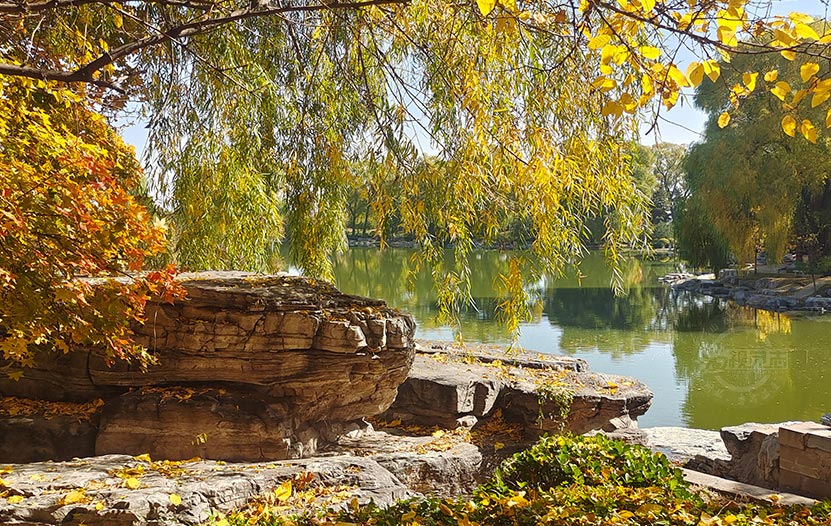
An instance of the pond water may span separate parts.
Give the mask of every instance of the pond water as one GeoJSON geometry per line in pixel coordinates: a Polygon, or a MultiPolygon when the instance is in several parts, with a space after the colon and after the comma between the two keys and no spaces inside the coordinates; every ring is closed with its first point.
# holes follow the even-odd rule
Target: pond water
{"type": "MultiPolygon", "coordinates": [[[[824,412],[831,412],[831,317],[790,316],[759,311],[730,303],[670,290],[656,280],[674,269],[674,263],[628,259],[625,265],[626,294],[616,297],[610,287],[610,275],[600,254],[590,254],[581,265],[582,280],[572,276],[543,280],[534,286],[533,320],[523,323],[518,343],[524,348],[545,353],[570,355],[585,359],[593,371],[633,376],[646,383],[656,393],[651,409],[639,419],[641,427],[673,425],[710,429],[752,421],[769,423],[790,420],[817,420],[824,412]]],[[[508,254],[496,251],[475,252],[471,266],[473,297],[478,307],[462,314],[459,327],[442,326],[435,321],[437,310],[431,279],[425,271],[413,277],[408,288],[408,263],[412,249],[352,249],[337,258],[335,266],[336,285],[345,292],[386,299],[388,304],[412,312],[418,324],[417,338],[453,340],[460,329],[465,341],[510,344],[511,336],[493,316],[497,298],[493,285],[498,271],[507,269],[508,254]]]]}

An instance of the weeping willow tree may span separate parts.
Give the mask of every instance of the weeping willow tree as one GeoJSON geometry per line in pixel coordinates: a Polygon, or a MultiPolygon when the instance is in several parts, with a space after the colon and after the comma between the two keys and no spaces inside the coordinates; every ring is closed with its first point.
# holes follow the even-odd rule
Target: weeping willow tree
{"type": "Polygon", "coordinates": [[[484,21],[477,6],[421,1],[402,11],[378,8],[291,14],[284,20],[254,18],[224,29],[220,43],[211,38],[193,39],[186,48],[171,43],[141,57],[152,82],[149,99],[151,162],[178,227],[177,257],[188,267],[264,268],[266,248],[285,233],[293,259],[309,274],[329,276],[329,254],[345,245],[345,204],[349,189],[372,178],[374,207],[382,224],[395,213],[402,230],[414,236],[421,249],[419,262],[431,265],[446,311],[470,298],[467,258],[475,240],[494,241],[507,221],[520,220],[532,225],[532,244],[502,283],[510,300],[502,306],[511,319],[524,305],[522,281],[544,272],[559,271],[583,255],[587,221],[599,216],[606,218],[605,237],[608,257],[615,266],[620,248],[639,242],[645,222],[644,199],[630,179],[622,144],[632,137],[633,120],[605,116],[599,111],[609,98],[608,90],[585,89],[599,74],[591,53],[568,31],[525,31],[513,17],[484,21]],[[417,139],[433,141],[439,163],[422,162],[417,139]],[[445,262],[444,246],[453,246],[453,257],[445,262]]]}
{"type": "Polygon", "coordinates": [[[605,255],[619,279],[621,249],[640,243],[647,217],[644,197],[632,182],[622,144],[634,138],[640,111],[653,105],[675,106],[682,88],[720,79],[719,57],[738,51],[738,38],[775,25],[775,35],[750,52],[781,50],[824,56],[826,38],[812,30],[805,15],[770,19],[759,15],[769,3],[738,0],[707,2],[636,0],[614,2],[482,0],[450,3],[437,0],[367,0],[323,2],[291,0],[137,0],[122,4],[102,0],[0,1],[0,74],[23,77],[39,84],[68,83],[101,106],[118,108],[127,100],[141,100],[150,131],[147,167],[175,227],[175,257],[190,268],[269,268],[275,240],[287,237],[293,258],[308,274],[330,276],[329,254],[344,246],[344,207],[350,187],[371,184],[374,210],[383,223],[394,215],[421,246],[419,264],[430,263],[446,312],[470,298],[468,255],[476,239],[493,240],[502,224],[516,222],[529,226],[530,248],[513,259],[500,282],[508,299],[500,306],[514,325],[526,304],[524,282],[579,262],[591,221],[602,217],[605,255]],[[696,44],[701,56],[683,73],[674,58],[680,46],[696,44]],[[440,163],[422,163],[417,143],[427,141],[440,163]],[[452,256],[445,260],[445,245],[453,246],[452,256]]]}
{"type": "MultiPolygon", "coordinates": [[[[699,86],[695,103],[709,114],[704,140],[693,146],[686,162],[687,180],[692,195],[685,205],[687,212],[680,228],[700,231],[701,227],[692,225],[702,219],[711,224],[713,238],[720,238],[741,265],[755,261],[758,248],[763,248],[771,261],[780,261],[795,238],[794,223],[799,205],[805,201],[804,196],[816,196],[823,192],[831,172],[831,144],[827,137],[814,135],[808,140],[794,141],[789,135],[811,131],[812,119],[819,122],[824,120],[827,111],[815,104],[803,109],[799,123],[794,115],[794,106],[784,107],[766,92],[772,90],[790,102],[796,97],[805,98],[809,93],[793,89],[785,79],[801,78],[807,82],[814,75],[812,63],[804,58],[792,61],[777,55],[736,57],[729,69],[723,69],[723,80],[734,87],[731,91],[717,90],[710,85],[699,86]],[[731,109],[731,118],[727,124],[721,116],[726,109],[731,109]],[[734,110],[733,98],[742,98],[739,108],[734,110]],[[758,76],[747,71],[759,71],[758,76]]],[[[694,251],[693,247],[685,246],[681,250],[694,251]]]]}

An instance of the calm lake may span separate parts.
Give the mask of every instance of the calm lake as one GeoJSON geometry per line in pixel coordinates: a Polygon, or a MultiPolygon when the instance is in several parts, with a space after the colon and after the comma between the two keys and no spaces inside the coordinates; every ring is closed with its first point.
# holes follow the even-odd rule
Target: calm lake
{"type": "MultiPolygon", "coordinates": [[[[625,264],[626,295],[616,297],[610,287],[610,275],[600,254],[590,254],[581,265],[582,281],[572,277],[544,280],[534,286],[533,320],[522,325],[519,343],[523,348],[546,353],[571,355],[587,360],[591,370],[637,377],[656,393],[651,409],[639,420],[641,427],[678,426],[712,429],[745,422],[779,422],[789,420],[818,420],[823,413],[831,412],[831,317],[786,316],[742,307],[730,303],[672,291],[656,280],[675,269],[674,264],[630,259],[625,264]]],[[[335,269],[337,286],[345,292],[385,299],[390,305],[412,312],[418,324],[417,338],[453,341],[459,328],[439,325],[434,321],[437,312],[431,279],[426,272],[414,277],[408,290],[407,267],[412,249],[351,249],[337,259],[335,269]]],[[[472,263],[472,287],[477,309],[469,309],[462,317],[460,327],[465,341],[509,344],[512,338],[495,319],[493,310],[497,300],[493,285],[498,271],[507,269],[507,254],[496,251],[477,252],[472,263]]]]}

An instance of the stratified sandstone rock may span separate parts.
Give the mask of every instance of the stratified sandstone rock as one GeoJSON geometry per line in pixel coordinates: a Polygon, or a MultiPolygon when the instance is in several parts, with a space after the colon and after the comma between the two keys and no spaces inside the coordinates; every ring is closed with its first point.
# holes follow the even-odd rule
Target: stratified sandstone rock
{"type": "Polygon", "coordinates": [[[372,431],[352,437],[346,436],[339,438],[335,451],[368,458],[375,461],[393,474],[411,490],[424,494],[431,494],[447,497],[470,493],[487,474],[483,473],[483,456],[479,447],[459,436],[452,437],[448,435],[437,438],[431,435],[421,436],[394,435],[383,431],[372,431]]]}
{"type": "Polygon", "coordinates": [[[348,495],[337,502],[325,502],[324,498],[318,505],[342,506],[353,497],[363,504],[373,501],[382,505],[413,495],[395,476],[371,459],[342,456],[264,464],[221,464],[209,461],[199,461],[177,464],[144,461],[121,455],[110,455],[61,463],[36,463],[4,467],[3,479],[9,495],[23,497],[15,504],[4,498],[0,500],[0,523],[9,525],[44,526],[50,525],[125,526],[197,524],[204,523],[217,511],[227,512],[246,504],[250,499],[271,494],[282,483],[304,473],[304,479],[314,486],[338,487],[348,495]],[[125,483],[125,476],[135,478],[139,485],[133,490],[125,483]],[[171,493],[181,497],[181,504],[171,502],[171,493]]]}
{"type": "Polygon", "coordinates": [[[125,362],[108,365],[99,350],[77,350],[65,356],[45,356],[17,382],[0,378],[0,395],[75,401],[86,401],[102,397],[106,402],[96,448],[97,454],[150,452],[159,457],[188,458],[197,455],[208,458],[246,460],[278,459],[308,455],[354,421],[383,412],[391,404],[413,361],[415,323],[410,315],[386,307],[383,301],[343,294],[326,282],[286,275],[268,276],[229,272],[185,274],[179,277],[188,297],[171,305],[154,299],[147,306],[147,323],[134,328],[137,337],[160,361],[145,370],[125,362]],[[182,388],[196,396],[181,396],[182,388]]]}
{"type": "Polygon", "coordinates": [[[613,431],[636,426],[636,418],[645,413],[651,404],[652,394],[645,385],[631,378],[586,372],[584,363],[572,359],[526,353],[514,354],[506,362],[498,361],[490,355],[465,354],[449,349],[425,349],[417,355],[409,376],[401,386],[395,402],[382,417],[387,420],[399,419],[405,422],[428,426],[455,427],[459,425],[472,425],[491,416],[498,409],[507,421],[520,423],[529,437],[566,430],[581,433],[597,430],[613,431]]]}

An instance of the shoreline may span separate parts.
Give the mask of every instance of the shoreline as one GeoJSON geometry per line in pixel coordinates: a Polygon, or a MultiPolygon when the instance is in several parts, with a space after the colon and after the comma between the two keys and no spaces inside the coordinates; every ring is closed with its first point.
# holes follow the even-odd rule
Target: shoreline
{"type": "Polygon", "coordinates": [[[704,274],[696,275],[684,273],[670,273],[658,279],[675,289],[720,299],[730,300],[740,305],[773,312],[802,313],[817,315],[831,313],[831,276],[812,278],[808,275],[791,276],[767,275],[728,275],[718,279],[712,274],[704,274]]]}

